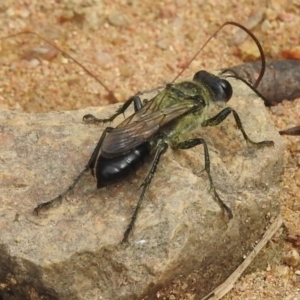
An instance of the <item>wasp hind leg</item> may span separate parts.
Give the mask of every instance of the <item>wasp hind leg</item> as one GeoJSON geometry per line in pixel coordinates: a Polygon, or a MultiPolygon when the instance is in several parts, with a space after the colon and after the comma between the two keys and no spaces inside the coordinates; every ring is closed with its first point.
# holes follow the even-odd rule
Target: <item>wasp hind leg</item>
{"type": "Polygon", "coordinates": [[[83,117],[83,121],[87,123],[103,123],[112,122],[115,118],[121,114],[125,114],[124,113],[133,102],[135,111],[136,112],[141,109],[143,105],[141,100],[139,96],[137,95],[130,97],[124,104],[119,107],[115,114],[106,119],[101,119],[97,118],[93,115],[92,114],[88,114],[83,117]]]}
{"type": "Polygon", "coordinates": [[[215,187],[210,171],[210,159],[207,145],[204,139],[200,138],[196,138],[194,139],[190,139],[179,143],[173,147],[172,147],[174,150],[179,149],[189,149],[202,144],[204,148],[205,168],[205,170],[208,176],[210,183],[211,191],[212,189],[215,199],[219,205],[227,214],[230,220],[233,216],[231,209],[225,204],[218,194],[215,187]]]}
{"type": "Polygon", "coordinates": [[[132,216],[129,225],[128,225],[123,237],[122,244],[128,242],[128,237],[133,228],[136,219],[141,206],[144,198],[144,195],[148,186],[149,186],[151,182],[155,172],[161,156],[167,149],[168,148],[168,144],[166,142],[162,142],[158,147],[153,160],[152,165],[148,174],[143,184],[141,185],[142,189],[139,199],[132,216]]]}
{"type": "Polygon", "coordinates": [[[114,128],[111,127],[107,127],[103,132],[90,158],[88,163],[85,167],[77,176],[69,187],[56,197],[53,199],[49,201],[41,203],[37,206],[34,210],[36,214],[39,214],[40,210],[46,207],[49,207],[57,203],[57,202],[61,202],[64,196],[68,193],[73,190],[86,171],[90,169],[93,171],[94,166],[99,152],[101,148],[101,146],[106,135],[108,133],[114,128]]]}
{"type": "Polygon", "coordinates": [[[229,107],[227,107],[224,109],[215,116],[209,119],[204,121],[201,125],[204,127],[209,126],[216,126],[225,120],[230,113],[232,112],[236,122],[237,126],[242,133],[243,136],[247,143],[251,144],[259,148],[267,146],[274,146],[274,142],[272,141],[267,141],[269,140],[259,142],[255,142],[250,139],[246,133],[243,127],[239,116],[235,110],[229,107]]]}

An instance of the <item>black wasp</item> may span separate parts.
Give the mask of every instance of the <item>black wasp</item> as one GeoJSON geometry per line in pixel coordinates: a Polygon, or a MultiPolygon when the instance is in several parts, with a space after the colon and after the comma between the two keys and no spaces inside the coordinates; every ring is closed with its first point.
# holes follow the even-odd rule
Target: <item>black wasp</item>
{"type": "MultiPolygon", "coordinates": [[[[135,222],[147,188],[151,182],[162,154],[170,147],[175,150],[192,148],[198,145],[204,145],[205,168],[214,197],[224,212],[231,218],[233,217],[232,211],[222,200],[216,191],[210,171],[210,159],[207,145],[204,139],[197,138],[182,140],[181,136],[198,126],[215,126],[219,124],[232,112],[235,121],[245,140],[256,147],[273,146],[273,141],[264,141],[256,143],[249,138],[244,130],[240,119],[236,111],[229,107],[225,108],[212,118],[207,118],[207,111],[212,104],[218,102],[228,102],[232,95],[232,87],[227,80],[204,71],[199,71],[194,76],[192,80],[175,83],[167,84],[165,88],[144,104],[138,95],[132,97],[123,104],[114,115],[106,119],[99,119],[92,115],[84,115],[84,122],[97,123],[111,122],[119,115],[124,113],[130,105],[134,105],[135,112],[115,128],[107,127],[104,131],[85,168],[68,188],[56,198],[38,205],[35,209],[37,213],[44,207],[62,199],[68,192],[72,190],[85,172],[90,169],[97,182],[97,188],[101,188],[127,176],[141,166],[147,156],[153,155],[153,161],[147,176],[142,185],[142,190],[129,224],[124,234],[122,242],[126,242],[135,222]]],[[[214,35],[227,24],[238,26],[247,32],[255,41],[262,54],[262,65],[265,63],[261,47],[255,36],[240,24],[233,22],[225,22],[214,35]]],[[[264,67],[255,85],[256,87],[263,75],[264,67]]]]}

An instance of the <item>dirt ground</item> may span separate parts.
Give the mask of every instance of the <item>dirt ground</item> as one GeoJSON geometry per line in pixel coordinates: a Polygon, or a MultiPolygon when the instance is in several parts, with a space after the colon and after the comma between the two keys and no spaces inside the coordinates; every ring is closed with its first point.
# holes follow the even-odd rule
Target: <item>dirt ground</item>
{"type": "MultiPolygon", "coordinates": [[[[226,21],[234,21],[253,26],[252,31],[263,45],[267,58],[274,59],[285,57],[300,58],[300,16],[300,1],[276,0],[233,1],[199,0],[195,1],[177,0],[152,1],[124,0],[119,1],[97,0],[46,0],[42,2],[35,0],[8,0],[0,2],[0,37],[5,37],[25,30],[37,32],[43,37],[56,43],[63,50],[74,57],[96,76],[101,83],[85,73],[83,69],[68,58],[33,35],[23,35],[0,40],[0,108],[36,113],[54,110],[74,110],[89,106],[99,106],[124,100],[137,92],[152,89],[172,81],[215,30],[226,21]],[[108,91],[113,91],[117,99],[108,96],[108,91]]],[[[289,240],[283,244],[283,257],[281,262],[275,265],[270,264],[265,268],[242,277],[236,284],[234,288],[224,299],[292,299],[300,299],[300,209],[299,190],[300,174],[299,137],[284,137],[287,146],[284,175],[282,182],[282,212],[289,240]]],[[[193,62],[184,75],[189,75],[201,69],[213,70],[232,66],[258,57],[249,39],[243,41],[236,28],[228,26],[211,41],[193,62]]],[[[300,101],[285,102],[269,110],[276,127],[281,129],[300,124],[300,101]]],[[[190,281],[184,282],[177,279],[172,286],[157,294],[158,299],[197,299],[189,282],[196,281],[197,276],[191,275],[190,281]]]]}

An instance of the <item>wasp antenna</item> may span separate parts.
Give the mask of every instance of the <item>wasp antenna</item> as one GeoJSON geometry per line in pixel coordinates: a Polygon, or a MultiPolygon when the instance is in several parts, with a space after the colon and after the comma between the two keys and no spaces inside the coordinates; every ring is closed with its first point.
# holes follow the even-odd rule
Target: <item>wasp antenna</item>
{"type": "Polygon", "coordinates": [[[277,105],[277,103],[268,99],[263,95],[261,94],[257,88],[251,85],[248,81],[241,77],[234,71],[230,69],[226,69],[221,72],[226,78],[233,78],[241,81],[245,84],[258,96],[263,100],[266,106],[273,106],[277,105]],[[232,74],[230,75],[225,73],[227,72],[232,72],[232,74]]]}
{"type": "Polygon", "coordinates": [[[174,83],[183,73],[190,65],[192,62],[199,54],[204,48],[211,40],[212,38],[216,37],[219,32],[226,26],[228,25],[232,25],[238,27],[246,32],[253,40],[257,46],[259,50],[261,58],[261,70],[259,75],[256,81],[253,86],[255,89],[258,86],[265,73],[266,62],[264,52],[262,47],[260,43],[253,33],[248,29],[244,26],[238,23],[231,21],[227,21],[216,31],[211,35],[203,45],[195,54],[190,60],[189,62],[184,69],[183,68],[175,78],[172,83],[174,83]]]}
{"type": "Polygon", "coordinates": [[[59,51],[66,57],[70,59],[82,68],[86,73],[92,77],[107,91],[109,100],[115,103],[119,102],[119,101],[114,94],[103,81],[102,81],[82,64],[69,54],[55,45],[55,44],[44,38],[39,34],[35,32],[31,31],[24,31],[4,37],[0,38],[2,40],[15,37],[20,35],[27,34],[35,35],[36,36],[43,41],[55,49],[59,51]]]}

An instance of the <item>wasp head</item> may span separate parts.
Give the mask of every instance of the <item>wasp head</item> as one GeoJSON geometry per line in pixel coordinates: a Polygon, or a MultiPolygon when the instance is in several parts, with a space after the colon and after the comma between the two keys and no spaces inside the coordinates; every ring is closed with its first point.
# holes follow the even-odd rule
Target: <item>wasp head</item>
{"type": "Polygon", "coordinates": [[[193,80],[197,82],[201,83],[207,86],[211,91],[213,96],[212,98],[214,102],[228,102],[230,99],[233,93],[231,84],[226,80],[218,77],[214,75],[203,70],[201,70],[194,75],[193,80]]]}

